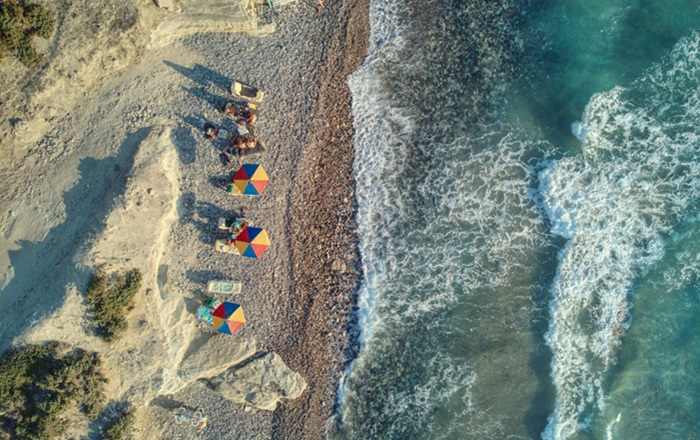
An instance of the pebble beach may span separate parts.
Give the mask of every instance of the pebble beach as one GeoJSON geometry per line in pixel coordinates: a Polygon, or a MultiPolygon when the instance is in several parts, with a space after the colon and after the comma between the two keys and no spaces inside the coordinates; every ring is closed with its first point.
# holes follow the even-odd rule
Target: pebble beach
{"type": "MultiPolygon", "coordinates": [[[[35,243],[9,252],[10,270],[0,301],[22,318],[23,305],[41,300],[51,318],[32,328],[26,319],[2,323],[2,345],[58,339],[106,353],[113,380],[121,386],[133,380],[123,397],[137,403],[145,399],[162,412],[150,416],[155,428],[140,432],[144,437],[229,439],[256,438],[303,439],[322,438],[331,424],[338,384],[353,346],[349,330],[360,267],[353,221],[354,200],[351,104],[347,78],[363,62],[368,38],[368,1],[330,2],[318,11],[315,4],[300,3],[275,10],[276,31],[263,37],[234,33],[196,33],[164,47],[147,50],[138,63],[88,93],[74,111],[54,119],[46,135],[2,171],[5,181],[3,204],[16,219],[29,218],[33,204],[23,206],[23,193],[35,193],[34,202],[57,220],[40,225],[49,237],[44,243],[37,228],[35,243]],[[233,339],[216,340],[251,347],[256,356],[274,352],[307,382],[300,398],[283,402],[274,412],[253,410],[223,400],[196,386],[153,399],[147,398],[159,381],[144,370],[142,378],[119,378],[120,358],[136,365],[153,361],[159,353],[149,352],[151,340],[125,342],[123,347],[104,347],[81,331],[79,323],[66,317],[79,315],[81,306],[66,299],[62,281],[79,288],[66,295],[78,295],[90,272],[70,265],[94,239],[108,233],[100,224],[88,224],[86,219],[108,215],[119,199],[138,146],[155,128],[167,125],[178,158],[177,172],[171,176],[177,183],[176,217],[166,237],[156,269],[158,290],[144,289],[146,303],[150,295],[171,295],[193,315],[208,280],[230,279],[242,282],[243,290],[235,299],[243,306],[248,321],[243,331],[233,339]],[[220,158],[221,146],[204,137],[204,125],[228,126],[220,109],[230,97],[229,88],[234,78],[264,90],[266,98],[259,108],[256,134],[266,149],[257,159],[270,176],[270,184],[259,198],[234,197],[224,190],[235,167],[224,165],[220,158]],[[273,245],[259,260],[214,252],[218,219],[243,209],[250,222],[268,230],[273,245]],[[207,419],[207,428],[200,432],[171,419],[175,402],[207,419]],[[56,334],[56,323],[68,323],[56,334]],[[43,176],[38,184],[29,176],[43,176]],[[126,349],[132,343],[143,348],[126,349]],[[39,258],[47,264],[32,264],[39,258]]],[[[137,339],[140,326],[149,327],[138,303],[128,330],[137,339]]],[[[17,227],[13,236],[29,235],[17,227]]]]}

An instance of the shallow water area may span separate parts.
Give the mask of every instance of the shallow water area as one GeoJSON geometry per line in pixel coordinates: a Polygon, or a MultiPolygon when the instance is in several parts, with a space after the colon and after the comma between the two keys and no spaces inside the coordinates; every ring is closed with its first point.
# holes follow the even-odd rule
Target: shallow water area
{"type": "Polygon", "coordinates": [[[697,285],[700,266],[700,225],[696,219],[678,227],[668,242],[664,258],[657,267],[641,280],[635,292],[634,317],[620,354],[619,369],[612,374],[604,415],[592,429],[601,439],[604,432],[609,438],[657,439],[662,438],[694,438],[700,430],[700,422],[697,418],[700,402],[697,397],[700,392],[700,380],[697,375],[697,366],[700,361],[700,338],[697,334],[700,316],[700,290],[697,285]]]}
{"type": "Polygon", "coordinates": [[[696,359],[696,345],[691,335],[697,298],[698,248],[677,237],[695,237],[697,226],[700,162],[699,133],[700,11],[694,2],[678,0],[670,4],[639,0],[544,2],[505,0],[484,4],[434,0],[426,4],[373,0],[371,7],[372,35],[368,60],[352,79],[359,236],[365,279],[359,296],[360,351],[347,373],[339,395],[338,425],[333,438],[526,439],[686,438],[696,432],[697,386],[688,372],[696,359]],[[671,358],[689,368],[664,380],[671,358]],[[640,402],[633,393],[641,385],[650,393],[640,402]],[[683,279],[677,287],[662,286],[667,279],[683,279]],[[657,423],[634,423],[643,414],[657,423]],[[675,318],[678,322],[662,332],[659,327],[675,318]]]}

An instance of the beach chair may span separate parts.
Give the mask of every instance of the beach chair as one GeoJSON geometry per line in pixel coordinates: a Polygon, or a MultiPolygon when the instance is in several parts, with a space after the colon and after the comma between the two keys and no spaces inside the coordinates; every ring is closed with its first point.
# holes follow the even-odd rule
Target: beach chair
{"type": "Polygon", "coordinates": [[[262,102],[264,97],[264,93],[258,89],[252,86],[234,80],[231,85],[231,94],[235,97],[247,101],[251,103],[257,103],[262,102]]]}
{"type": "Polygon", "coordinates": [[[207,284],[207,292],[211,294],[231,295],[240,293],[242,288],[242,283],[234,281],[226,280],[210,280],[207,284]]]}

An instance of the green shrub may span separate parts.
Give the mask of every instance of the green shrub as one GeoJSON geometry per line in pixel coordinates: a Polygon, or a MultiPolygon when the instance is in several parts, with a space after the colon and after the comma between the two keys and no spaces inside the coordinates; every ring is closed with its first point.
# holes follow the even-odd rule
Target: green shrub
{"type": "Polygon", "coordinates": [[[112,340],[127,327],[126,315],[133,306],[133,299],[141,286],[142,276],[139,270],[134,269],[125,273],[106,274],[101,268],[91,278],[87,293],[87,301],[90,308],[96,332],[101,337],[108,341],[112,340]]]}
{"type": "Polygon", "coordinates": [[[41,5],[30,3],[26,0],[0,0],[0,60],[11,54],[18,58],[20,62],[28,66],[36,64],[41,58],[32,45],[32,36],[37,35],[44,38],[49,38],[53,31],[55,24],[54,18],[50,11],[41,5]]]}
{"type": "Polygon", "coordinates": [[[134,419],[133,410],[128,410],[119,417],[113,420],[105,427],[103,435],[103,440],[127,440],[132,438],[132,431],[134,419]]]}
{"type": "Polygon", "coordinates": [[[30,27],[30,31],[43,38],[49,38],[53,32],[54,24],[53,16],[49,10],[42,6],[37,4],[30,4],[25,7],[25,16],[30,27]]]}
{"type": "Polygon", "coordinates": [[[50,343],[43,345],[29,345],[13,349],[5,353],[0,360],[0,432],[8,433],[12,439],[27,440],[57,438],[64,430],[60,415],[75,403],[85,415],[92,416],[96,415],[103,402],[102,388],[105,380],[99,370],[100,362],[97,354],[78,349],[69,350],[65,344],[50,343]]]}

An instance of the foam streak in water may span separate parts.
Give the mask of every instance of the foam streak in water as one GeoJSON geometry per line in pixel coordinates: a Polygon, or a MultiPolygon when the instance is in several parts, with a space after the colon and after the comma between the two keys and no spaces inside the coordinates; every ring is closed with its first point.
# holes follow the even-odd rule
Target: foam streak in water
{"type": "Polygon", "coordinates": [[[586,134],[583,157],[562,159],[541,174],[541,190],[554,232],[569,239],[561,255],[557,275],[552,287],[551,318],[547,339],[553,353],[552,374],[557,393],[557,405],[542,438],[549,439],[566,439],[585,429],[593,416],[604,404],[605,373],[613,363],[629,316],[629,301],[635,280],[652,266],[663,254],[665,236],[687,211],[689,204],[696,202],[700,193],[700,143],[696,126],[700,113],[700,36],[696,34],[678,44],[669,58],[626,89],[618,88],[594,96],[587,107],[583,122],[586,134]]]}

